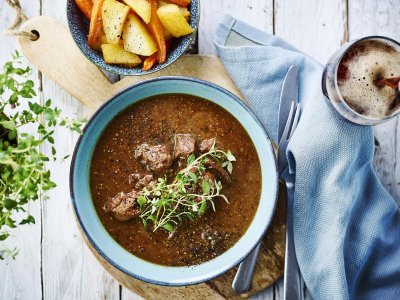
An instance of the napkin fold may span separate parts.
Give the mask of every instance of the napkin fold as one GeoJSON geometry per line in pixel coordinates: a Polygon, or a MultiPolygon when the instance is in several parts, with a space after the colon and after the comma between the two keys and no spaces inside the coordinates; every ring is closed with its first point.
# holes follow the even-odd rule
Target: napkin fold
{"type": "Polygon", "coordinates": [[[323,68],[319,63],[279,38],[256,29],[229,16],[224,16],[215,34],[215,45],[222,61],[235,83],[249,102],[273,141],[277,143],[279,101],[280,93],[285,75],[291,65],[296,64],[299,68],[299,99],[302,111],[300,122],[288,148],[288,155],[290,167],[296,178],[294,210],[294,234],[296,253],[302,275],[313,299],[400,299],[400,210],[394,200],[383,188],[372,167],[373,151],[373,131],[371,127],[357,125],[343,119],[325,99],[321,89],[321,79],[323,68]]]}

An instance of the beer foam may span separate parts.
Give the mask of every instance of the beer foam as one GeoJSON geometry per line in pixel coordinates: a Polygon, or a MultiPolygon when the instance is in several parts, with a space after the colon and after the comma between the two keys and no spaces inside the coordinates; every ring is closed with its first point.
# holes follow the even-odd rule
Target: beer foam
{"type": "Polygon", "coordinates": [[[368,117],[377,118],[382,118],[391,115],[400,109],[400,101],[397,97],[397,91],[388,86],[378,87],[376,83],[383,78],[391,78],[400,76],[400,47],[393,43],[386,42],[376,39],[362,40],[356,43],[347,50],[339,65],[337,75],[339,91],[346,103],[355,111],[368,117]]]}

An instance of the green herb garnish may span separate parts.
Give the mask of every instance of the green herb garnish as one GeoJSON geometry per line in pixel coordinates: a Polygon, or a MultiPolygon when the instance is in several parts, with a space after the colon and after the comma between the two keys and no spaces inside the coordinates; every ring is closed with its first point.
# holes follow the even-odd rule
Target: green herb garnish
{"type": "MultiPolygon", "coordinates": [[[[29,203],[42,197],[43,192],[53,188],[57,185],[51,180],[50,171],[46,169],[46,162],[56,159],[56,150],[52,146],[52,155],[48,156],[41,151],[42,145],[47,142],[51,144],[55,143],[53,135],[55,125],[63,126],[82,134],[81,127],[87,121],[83,119],[73,120],[59,116],[62,111],[51,106],[51,100],[47,100],[43,106],[30,100],[21,99],[31,99],[37,96],[34,86],[34,82],[30,79],[32,72],[31,67],[21,67],[22,64],[20,54],[16,51],[12,56],[13,60],[5,63],[0,72],[0,243],[9,237],[9,230],[23,224],[35,224],[35,218],[29,214],[29,203]],[[24,126],[30,124],[29,130],[32,134],[23,131],[24,126]],[[14,215],[20,211],[24,216],[21,220],[14,215]],[[21,108],[17,109],[21,104],[21,108]]],[[[5,248],[0,244],[0,260],[9,255],[14,258],[18,251],[15,248],[11,250],[5,248]]]]}
{"type": "Polygon", "coordinates": [[[167,183],[167,177],[159,178],[157,182],[151,190],[143,189],[140,194],[137,200],[142,211],[140,216],[145,227],[147,227],[150,220],[153,225],[153,232],[162,227],[169,232],[173,232],[178,224],[186,218],[192,220],[205,213],[208,202],[215,212],[215,198],[222,198],[229,204],[227,197],[221,193],[222,187],[222,182],[215,180],[211,180],[206,177],[206,163],[212,159],[232,174],[233,167],[232,162],[236,160],[230,151],[225,152],[216,148],[215,142],[210,150],[196,158],[194,155],[190,155],[187,160],[187,166],[178,173],[172,183],[167,183]]]}

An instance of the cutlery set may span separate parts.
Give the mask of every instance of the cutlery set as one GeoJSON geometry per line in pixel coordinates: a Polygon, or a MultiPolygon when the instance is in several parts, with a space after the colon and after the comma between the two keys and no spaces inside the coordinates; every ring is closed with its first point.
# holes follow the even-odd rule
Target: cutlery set
{"type": "MultiPolygon", "coordinates": [[[[295,249],[293,231],[293,210],[294,192],[295,176],[289,172],[287,153],[288,144],[296,129],[299,121],[301,111],[298,101],[298,70],[297,66],[293,65],[289,69],[285,77],[282,88],[281,93],[279,111],[278,134],[278,144],[277,165],[279,177],[286,185],[287,196],[286,233],[285,265],[284,272],[284,299],[301,299],[301,277],[295,253],[295,249]]],[[[232,284],[233,290],[237,293],[245,293],[250,287],[254,270],[261,245],[260,242],[240,265],[232,284]]]]}

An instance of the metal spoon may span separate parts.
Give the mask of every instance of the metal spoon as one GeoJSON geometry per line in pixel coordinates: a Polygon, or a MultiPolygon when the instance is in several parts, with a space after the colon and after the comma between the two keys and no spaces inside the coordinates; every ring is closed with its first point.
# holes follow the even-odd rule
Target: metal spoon
{"type": "Polygon", "coordinates": [[[242,263],[240,264],[235,277],[232,283],[232,287],[235,292],[239,294],[243,293],[249,290],[250,285],[252,281],[254,270],[260,249],[261,245],[261,241],[256,247],[242,263]]]}

